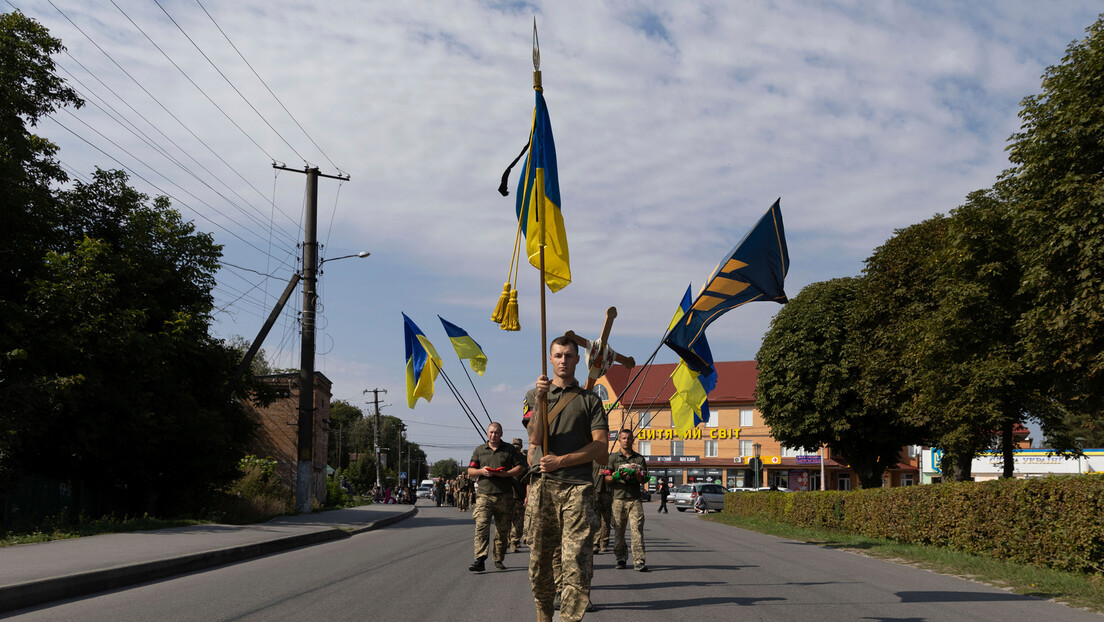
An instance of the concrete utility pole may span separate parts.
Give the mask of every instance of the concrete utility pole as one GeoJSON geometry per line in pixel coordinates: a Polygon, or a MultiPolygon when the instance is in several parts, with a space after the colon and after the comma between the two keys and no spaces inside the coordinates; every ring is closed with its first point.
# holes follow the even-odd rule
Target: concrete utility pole
{"type": "Polygon", "coordinates": [[[314,413],[316,408],[314,387],[315,365],[315,354],[316,274],[318,265],[317,218],[317,185],[319,176],[347,181],[349,176],[334,176],[321,174],[317,167],[307,167],[302,171],[273,163],[273,168],[306,173],[307,177],[307,202],[305,210],[302,275],[303,291],[299,409],[297,421],[298,432],[297,439],[296,504],[297,513],[311,512],[313,467],[314,413]]]}
{"type": "Polygon", "coordinates": [[[370,390],[364,390],[362,394],[371,392],[375,395],[372,402],[374,405],[375,423],[374,428],[374,446],[376,470],[376,485],[382,488],[381,477],[380,454],[380,443],[379,439],[380,419],[379,393],[387,393],[386,389],[375,388],[370,390]]]}

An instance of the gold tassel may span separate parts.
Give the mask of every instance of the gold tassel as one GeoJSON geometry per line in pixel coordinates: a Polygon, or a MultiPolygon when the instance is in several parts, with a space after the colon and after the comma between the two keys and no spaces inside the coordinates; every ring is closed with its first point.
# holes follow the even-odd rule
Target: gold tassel
{"type": "Polygon", "coordinates": [[[491,317],[492,321],[500,325],[506,317],[506,313],[510,289],[510,284],[508,281],[504,286],[503,290],[498,300],[495,308],[491,317]]]}
{"type": "Polygon", "coordinates": [[[520,331],[518,304],[517,297],[518,291],[515,289],[510,291],[509,296],[509,301],[507,305],[505,317],[501,324],[501,329],[509,331],[520,331]]]}

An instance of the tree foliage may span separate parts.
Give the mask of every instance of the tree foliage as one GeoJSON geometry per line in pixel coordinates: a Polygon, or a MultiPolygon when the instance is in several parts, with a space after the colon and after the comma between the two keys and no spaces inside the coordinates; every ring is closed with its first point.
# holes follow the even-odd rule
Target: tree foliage
{"type": "Polygon", "coordinates": [[[862,372],[861,343],[867,338],[857,330],[855,311],[862,285],[859,278],[840,278],[809,285],[787,303],[774,318],[757,356],[758,365],[757,406],[775,439],[789,446],[815,451],[823,444],[830,445],[834,453],[842,454],[859,477],[862,487],[880,487],[885,469],[896,464],[901,446],[909,442],[911,431],[897,420],[893,411],[880,410],[871,406],[858,389],[862,372]]]}
{"type": "Polygon", "coordinates": [[[0,443],[0,472],[6,485],[22,474],[33,473],[71,482],[80,481],[99,495],[104,512],[169,511],[235,479],[255,424],[240,402],[252,387],[244,383],[228,386],[240,355],[209,334],[212,294],[221,248],[180,216],[163,196],[151,199],[130,187],[123,172],[97,170],[91,181],[56,190],[50,185],[65,181],[54,159],[55,146],[27,131],[41,116],[79,101],[55,74],[50,55],[62,48],[41,26],[15,12],[0,18],[0,172],[5,182],[0,224],[11,242],[0,258],[0,426],[6,431],[0,443]]]}
{"type": "Polygon", "coordinates": [[[1047,68],[1043,76],[1041,93],[1023,99],[1021,110],[1022,129],[1011,137],[1010,160],[1014,166],[1002,176],[1001,187],[1017,204],[1014,228],[1024,269],[1022,287],[1031,302],[1021,321],[1026,362],[1049,374],[1055,397],[1077,412],[1075,418],[1098,430],[1104,423],[1099,419],[1104,409],[1104,105],[1104,17],[1089,27],[1085,38],[1070,45],[1061,63],[1047,68]]]}
{"type": "Polygon", "coordinates": [[[460,465],[454,458],[448,458],[436,461],[430,468],[429,472],[432,477],[438,478],[453,479],[460,474],[460,465]]]}

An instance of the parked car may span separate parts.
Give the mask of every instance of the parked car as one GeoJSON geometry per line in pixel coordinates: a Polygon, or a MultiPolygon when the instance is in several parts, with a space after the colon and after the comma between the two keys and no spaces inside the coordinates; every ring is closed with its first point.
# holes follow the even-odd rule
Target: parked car
{"type": "Polygon", "coordinates": [[[773,489],[769,487],[764,486],[757,489],[753,487],[739,487],[727,488],[728,492],[744,492],[767,491],[788,492],[792,492],[787,488],[777,488],[773,489]]]}
{"type": "Polygon", "coordinates": [[[704,497],[706,510],[722,510],[724,506],[724,500],[725,488],[719,484],[707,483],[681,484],[675,491],[671,498],[674,507],[680,512],[693,508],[695,502],[699,496],[704,497]]]}
{"type": "Polygon", "coordinates": [[[419,486],[416,494],[417,498],[432,498],[433,494],[433,487],[424,484],[419,486]]]}

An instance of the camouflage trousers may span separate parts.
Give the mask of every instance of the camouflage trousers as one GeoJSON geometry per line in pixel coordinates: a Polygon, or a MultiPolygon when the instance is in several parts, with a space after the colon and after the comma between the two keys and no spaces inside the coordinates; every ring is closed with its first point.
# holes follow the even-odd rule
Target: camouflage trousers
{"type": "Polygon", "coordinates": [[[561,597],[560,618],[561,622],[574,622],[582,619],[590,602],[590,588],[593,575],[593,537],[597,520],[594,486],[590,484],[568,484],[543,477],[530,485],[527,510],[531,515],[531,531],[529,576],[535,601],[538,620],[551,620],[553,599],[558,589],[553,564],[555,553],[559,550],[561,559],[560,588],[561,597]]]}
{"type": "Polygon", "coordinates": [[[597,512],[600,522],[600,527],[597,529],[594,544],[595,549],[599,549],[603,552],[607,551],[609,546],[609,537],[611,528],[612,514],[612,491],[598,492],[596,498],[596,506],[597,512]]]}
{"type": "Polygon", "coordinates": [[[527,535],[524,500],[516,497],[513,508],[512,522],[510,530],[510,544],[515,550],[519,547],[523,538],[527,535]]]}
{"type": "Polygon", "coordinates": [[[615,538],[614,553],[618,561],[627,561],[628,552],[625,537],[626,527],[631,530],[632,549],[634,566],[645,564],[645,550],[643,533],[644,518],[641,499],[614,499],[612,503],[613,521],[615,529],[615,538]]]}
{"type": "Polygon", "coordinates": [[[513,511],[516,502],[513,494],[478,494],[473,512],[475,523],[474,552],[476,559],[486,559],[488,555],[489,538],[492,520],[493,520],[495,533],[493,555],[494,561],[503,561],[505,556],[513,511]]]}

